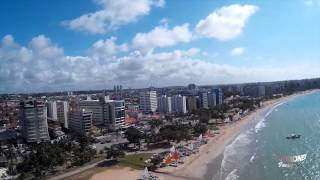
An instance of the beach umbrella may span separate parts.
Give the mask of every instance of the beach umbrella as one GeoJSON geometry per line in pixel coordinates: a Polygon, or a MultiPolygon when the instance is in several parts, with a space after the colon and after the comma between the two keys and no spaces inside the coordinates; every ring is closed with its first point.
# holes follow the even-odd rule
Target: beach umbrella
{"type": "Polygon", "coordinates": [[[173,145],[170,150],[171,153],[174,153],[175,151],[175,147],[173,145]]]}
{"type": "Polygon", "coordinates": [[[193,150],[194,146],[193,148],[193,143],[190,143],[189,148],[191,150],[193,150]]]}
{"type": "Polygon", "coordinates": [[[148,169],[149,168],[145,167],[144,172],[144,177],[149,177],[149,174],[148,169]]]}
{"type": "Polygon", "coordinates": [[[172,161],[171,158],[172,157],[167,157],[165,160],[165,164],[169,165],[172,161]]]}
{"type": "Polygon", "coordinates": [[[178,160],[179,158],[179,156],[177,152],[176,152],[172,154],[171,159],[172,160],[178,160]]]}

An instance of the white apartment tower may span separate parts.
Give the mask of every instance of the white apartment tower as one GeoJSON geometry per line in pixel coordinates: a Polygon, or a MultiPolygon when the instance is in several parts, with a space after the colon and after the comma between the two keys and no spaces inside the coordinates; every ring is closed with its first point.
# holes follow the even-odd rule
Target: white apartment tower
{"type": "Polygon", "coordinates": [[[26,142],[29,143],[38,143],[42,141],[46,141],[50,140],[48,131],[47,116],[47,110],[44,102],[40,101],[32,100],[25,100],[20,103],[20,119],[22,130],[22,135],[26,142]]]}
{"type": "Polygon", "coordinates": [[[58,121],[57,112],[57,106],[56,101],[50,101],[46,103],[47,105],[47,115],[48,121],[58,121]]]}
{"type": "Polygon", "coordinates": [[[167,97],[166,95],[161,95],[163,96],[158,97],[157,102],[158,100],[157,104],[158,102],[158,111],[164,113],[171,113],[172,111],[172,106],[171,97],[167,97]]]}
{"type": "Polygon", "coordinates": [[[184,96],[178,95],[174,95],[172,98],[172,112],[181,113],[185,113],[183,114],[187,113],[186,102],[186,97],[184,96]]]}
{"type": "Polygon", "coordinates": [[[57,121],[62,124],[64,128],[68,128],[68,116],[67,118],[68,112],[68,102],[66,101],[50,101],[48,102],[47,103],[47,113],[48,121],[57,121]]]}
{"type": "Polygon", "coordinates": [[[151,113],[156,111],[157,109],[157,95],[156,91],[146,91],[144,92],[140,92],[140,110],[145,113],[151,113]]]}
{"type": "Polygon", "coordinates": [[[68,102],[66,101],[58,101],[56,102],[57,112],[57,118],[59,122],[60,123],[62,124],[64,128],[68,128],[68,110],[69,112],[68,102]]]}

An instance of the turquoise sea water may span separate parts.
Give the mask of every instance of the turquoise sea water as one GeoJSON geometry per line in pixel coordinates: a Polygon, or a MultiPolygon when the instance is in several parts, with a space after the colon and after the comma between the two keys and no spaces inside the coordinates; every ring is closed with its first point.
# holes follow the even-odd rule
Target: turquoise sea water
{"type": "Polygon", "coordinates": [[[260,113],[252,123],[230,144],[226,148],[221,159],[218,172],[211,178],[220,180],[224,179],[229,180],[237,179],[238,180],[290,180],[315,180],[320,179],[320,91],[303,96],[297,97],[287,102],[281,102],[272,108],[260,113]],[[280,156],[305,154],[307,152],[307,157],[304,162],[291,168],[284,168],[278,166],[279,161],[276,157],[280,156]],[[292,133],[301,134],[301,139],[291,140],[285,138],[292,133]]]}

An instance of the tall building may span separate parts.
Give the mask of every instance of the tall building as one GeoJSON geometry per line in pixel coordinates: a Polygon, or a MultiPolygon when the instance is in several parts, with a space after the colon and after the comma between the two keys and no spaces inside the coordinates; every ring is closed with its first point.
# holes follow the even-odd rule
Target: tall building
{"type": "Polygon", "coordinates": [[[80,109],[84,109],[89,110],[92,112],[92,121],[93,125],[97,126],[101,125],[105,125],[108,123],[106,122],[107,108],[104,99],[94,100],[89,99],[87,100],[80,101],[80,109]]]}
{"type": "Polygon", "coordinates": [[[157,95],[156,91],[146,91],[144,92],[140,92],[140,110],[145,113],[149,113],[154,112],[157,110],[157,95]]]}
{"type": "Polygon", "coordinates": [[[59,123],[63,125],[64,128],[68,128],[68,111],[69,107],[68,106],[68,102],[66,101],[58,101],[56,102],[57,112],[57,118],[59,123]]]}
{"type": "Polygon", "coordinates": [[[107,118],[109,129],[114,130],[119,130],[125,128],[125,105],[124,100],[110,100],[106,102],[108,108],[107,112],[108,110],[107,118]]]}
{"type": "Polygon", "coordinates": [[[80,108],[92,111],[92,119],[93,125],[98,126],[103,126],[107,127],[112,130],[116,130],[124,128],[125,120],[125,109],[124,100],[108,100],[108,98],[99,98],[99,100],[88,100],[80,101],[80,108]]]}
{"type": "Polygon", "coordinates": [[[22,135],[26,142],[31,143],[38,143],[42,141],[45,141],[50,140],[48,131],[47,116],[47,110],[44,102],[33,100],[25,100],[20,103],[20,116],[22,132],[22,135]]]}
{"type": "Polygon", "coordinates": [[[243,88],[243,95],[254,97],[261,97],[265,96],[265,86],[261,85],[253,84],[249,84],[251,85],[245,85],[243,88]]]}
{"type": "Polygon", "coordinates": [[[217,89],[213,89],[212,92],[215,93],[216,97],[216,105],[218,105],[223,104],[224,98],[223,92],[221,88],[215,88],[217,89]]]}
{"type": "Polygon", "coordinates": [[[259,86],[258,87],[258,97],[262,97],[266,95],[266,90],[265,86],[261,85],[259,86]]]}
{"type": "Polygon", "coordinates": [[[172,112],[181,113],[187,113],[186,102],[186,97],[184,96],[178,95],[174,95],[172,98],[172,112]]]}
{"type": "Polygon", "coordinates": [[[68,113],[69,121],[69,129],[74,132],[85,135],[85,134],[89,133],[91,128],[92,128],[92,115],[93,115],[92,111],[83,109],[73,109],[68,113]]]}
{"type": "Polygon", "coordinates": [[[221,88],[216,88],[218,89],[212,89],[212,91],[210,92],[204,92],[200,94],[201,106],[203,108],[209,109],[207,108],[212,107],[213,107],[217,105],[223,104],[223,93],[221,88]]]}
{"type": "Polygon", "coordinates": [[[197,97],[195,96],[189,96],[186,98],[187,104],[187,111],[189,112],[193,112],[191,111],[197,110],[197,97]]]}
{"type": "Polygon", "coordinates": [[[67,116],[68,110],[68,102],[66,101],[50,101],[46,103],[47,105],[47,113],[48,121],[53,121],[58,122],[63,125],[64,128],[68,128],[68,120],[67,116]]]}
{"type": "Polygon", "coordinates": [[[158,103],[158,111],[164,113],[171,113],[172,111],[172,106],[171,97],[167,97],[166,95],[161,95],[163,96],[158,97],[157,101],[158,103]]]}
{"type": "Polygon", "coordinates": [[[57,106],[56,101],[50,101],[46,103],[47,105],[47,115],[48,121],[58,121],[57,112],[57,106]]]}
{"type": "Polygon", "coordinates": [[[201,107],[202,108],[208,109],[209,108],[208,99],[208,93],[206,92],[202,92],[204,93],[200,93],[200,97],[201,107]]]}
{"type": "Polygon", "coordinates": [[[208,92],[207,95],[208,101],[208,105],[209,107],[213,107],[217,105],[217,96],[216,92],[208,92]]]}

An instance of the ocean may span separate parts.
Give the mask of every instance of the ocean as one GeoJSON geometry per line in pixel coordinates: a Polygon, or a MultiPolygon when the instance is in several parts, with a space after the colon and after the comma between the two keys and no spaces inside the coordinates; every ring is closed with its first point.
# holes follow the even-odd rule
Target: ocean
{"type": "Polygon", "coordinates": [[[205,178],[209,180],[292,180],[316,180],[320,179],[320,92],[318,91],[313,93],[296,97],[287,101],[280,102],[271,108],[259,113],[245,128],[225,149],[222,155],[209,164],[205,178]],[[301,154],[307,154],[306,160],[290,168],[286,167],[279,167],[279,161],[278,157],[292,155],[299,155],[301,154]],[[302,135],[300,139],[289,140],[285,138],[293,133],[302,135]]]}

